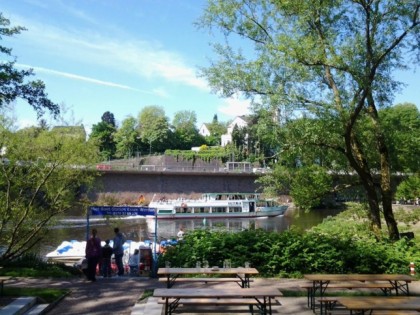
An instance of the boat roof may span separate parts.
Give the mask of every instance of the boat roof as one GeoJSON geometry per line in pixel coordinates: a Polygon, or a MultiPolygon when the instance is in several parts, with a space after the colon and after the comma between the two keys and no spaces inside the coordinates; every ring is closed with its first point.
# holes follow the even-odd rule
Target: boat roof
{"type": "Polygon", "coordinates": [[[262,195],[254,192],[246,193],[241,192],[243,193],[236,192],[238,193],[205,193],[201,195],[203,196],[212,197],[223,196],[227,196],[225,197],[232,196],[240,196],[248,198],[254,198],[260,195],[262,195]]]}

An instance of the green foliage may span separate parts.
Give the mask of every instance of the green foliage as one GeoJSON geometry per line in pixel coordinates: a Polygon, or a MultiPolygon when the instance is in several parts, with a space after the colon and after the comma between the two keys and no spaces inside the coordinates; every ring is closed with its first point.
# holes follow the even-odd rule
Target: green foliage
{"type": "Polygon", "coordinates": [[[170,261],[173,267],[194,267],[197,261],[207,260],[210,266],[222,266],[224,259],[230,259],[233,266],[243,266],[246,261],[258,269],[262,276],[271,277],[281,276],[292,277],[299,277],[307,273],[408,273],[410,261],[420,264],[420,242],[415,240],[411,241],[404,238],[394,243],[387,240],[377,241],[369,231],[368,226],[363,219],[367,210],[365,206],[352,206],[350,210],[344,212],[335,218],[331,218],[309,231],[301,232],[296,229],[291,229],[280,233],[261,230],[246,230],[235,233],[224,231],[211,232],[207,230],[197,230],[187,233],[183,242],[171,248],[161,257],[159,263],[162,267],[165,261],[170,261]]]}
{"type": "Polygon", "coordinates": [[[383,129],[389,145],[391,164],[393,172],[420,172],[420,159],[418,158],[420,155],[420,113],[416,105],[408,103],[404,103],[402,104],[398,104],[392,107],[386,108],[379,111],[379,115],[383,126],[383,129]]]}
{"type": "Polygon", "coordinates": [[[332,182],[332,178],[327,173],[325,169],[316,165],[309,166],[298,169],[294,174],[291,187],[291,195],[293,198],[295,204],[299,207],[305,209],[309,209],[320,204],[322,198],[331,190],[332,182]]]}
{"type": "Polygon", "coordinates": [[[420,197],[420,175],[414,175],[409,177],[399,184],[396,191],[395,196],[396,200],[415,200],[415,199],[420,197]]]}
{"type": "Polygon", "coordinates": [[[130,116],[123,120],[121,127],[117,130],[115,134],[116,150],[116,156],[122,158],[131,158],[134,154],[139,148],[139,139],[140,137],[137,128],[137,122],[135,118],[130,116]]]}
{"type": "MultiPolygon", "coordinates": [[[[197,24],[201,28],[220,31],[224,42],[214,44],[215,57],[207,68],[201,68],[201,75],[206,78],[213,90],[221,96],[228,97],[240,93],[252,101],[253,111],[268,110],[278,122],[287,123],[291,118],[287,113],[297,113],[307,119],[303,124],[305,128],[295,128],[297,142],[289,144],[294,156],[289,156],[284,165],[292,167],[316,164],[327,167],[337,165],[342,166],[342,171],[354,170],[363,186],[369,199],[372,228],[380,229],[379,216],[380,210],[384,212],[389,233],[392,238],[398,238],[398,228],[393,218],[391,203],[390,149],[385,130],[387,126],[378,114],[379,109],[389,105],[400,84],[393,72],[407,67],[407,59],[414,61],[410,64],[417,64],[419,59],[420,39],[418,35],[420,27],[418,12],[420,8],[418,1],[399,1],[383,0],[380,5],[374,1],[272,1],[268,0],[252,1],[224,0],[208,2],[197,24]],[[380,188],[382,200],[378,200],[374,179],[378,170],[381,174],[380,188]],[[382,209],[377,206],[382,201],[382,209]],[[416,53],[407,54],[408,50],[416,53]]],[[[415,140],[411,142],[408,131],[394,136],[405,140],[404,148],[417,146],[415,140]]],[[[417,160],[409,159],[400,165],[406,168],[418,164],[418,155],[411,155],[417,160]]],[[[279,162],[283,162],[283,153],[289,148],[284,144],[278,148],[279,162]]]]}
{"type": "Polygon", "coordinates": [[[164,155],[176,157],[178,161],[179,160],[193,161],[193,165],[198,158],[204,161],[209,162],[213,160],[220,160],[224,162],[228,161],[231,153],[222,147],[218,147],[214,148],[210,147],[205,147],[205,149],[201,149],[202,145],[198,152],[190,150],[166,150],[164,155]]]}
{"type": "MultiPolygon", "coordinates": [[[[0,109],[18,99],[24,99],[37,113],[38,117],[42,116],[46,109],[56,117],[60,111],[58,105],[49,100],[44,82],[38,80],[32,81],[28,81],[28,78],[34,74],[32,69],[26,70],[19,70],[15,69],[15,58],[9,62],[4,60],[11,56],[12,49],[4,46],[0,45],[0,50],[2,62],[0,62],[0,109]]],[[[13,36],[27,29],[19,26],[10,27],[10,21],[4,17],[2,13],[0,13],[0,40],[6,36],[13,36]]]]}
{"type": "Polygon", "coordinates": [[[4,249],[0,256],[0,261],[15,259],[34,247],[41,239],[47,235],[49,227],[55,224],[55,220],[77,204],[78,198],[88,191],[94,180],[95,172],[90,170],[90,163],[97,161],[96,149],[89,143],[79,137],[75,137],[71,134],[67,136],[61,133],[42,131],[29,137],[19,132],[15,133],[5,130],[0,131],[0,141],[7,150],[4,157],[7,162],[0,164],[0,242],[4,249]]]}
{"type": "Polygon", "coordinates": [[[116,131],[116,128],[106,122],[102,121],[97,124],[93,125],[89,140],[98,147],[100,153],[103,160],[107,161],[115,156],[116,148],[116,144],[114,139],[114,135],[116,131]]]}
{"type": "Polygon", "coordinates": [[[155,152],[163,152],[166,147],[168,147],[167,142],[169,135],[169,124],[168,119],[165,115],[164,107],[151,105],[143,108],[138,117],[138,121],[139,129],[141,140],[149,145],[149,154],[151,154],[153,146],[155,152]]]}
{"type": "Polygon", "coordinates": [[[12,260],[4,261],[1,266],[0,271],[0,276],[27,277],[54,277],[61,278],[72,277],[76,275],[80,275],[80,270],[76,269],[78,268],[71,267],[61,263],[52,263],[44,261],[42,258],[35,254],[30,253],[26,253],[20,257],[12,260]]]}
{"type": "Polygon", "coordinates": [[[173,133],[174,140],[174,144],[170,147],[174,148],[183,149],[181,150],[191,149],[191,147],[201,145],[205,141],[203,136],[200,135],[196,127],[197,118],[196,117],[196,113],[193,111],[182,110],[175,113],[174,118],[172,123],[174,130],[174,135],[173,133]]]}
{"type": "Polygon", "coordinates": [[[33,297],[35,296],[39,298],[45,303],[52,303],[56,302],[65,295],[71,291],[68,289],[43,288],[31,288],[13,287],[5,286],[3,293],[4,296],[17,297],[21,297],[25,296],[29,297],[33,297]]]}
{"type": "Polygon", "coordinates": [[[258,183],[263,187],[263,193],[268,196],[272,196],[272,197],[281,195],[289,193],[291,188],[291,184],[293,179],[293,171],[286,167],[280,164],[274,164],[271,172],[269,172],[258,178],[256,181],[258,183]]]}

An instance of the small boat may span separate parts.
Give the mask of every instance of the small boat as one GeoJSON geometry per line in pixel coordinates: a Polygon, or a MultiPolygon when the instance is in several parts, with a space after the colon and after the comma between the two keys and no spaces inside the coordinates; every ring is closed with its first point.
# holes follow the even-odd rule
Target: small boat
{"type": "Polygon", "coordinates": [[[158,219],[179,219],[202,218],[247,218],[270,217],[283,215],[287,209],[289,205],[282,205],[272,199],[263,199],[259,193],[207,193],[202,195],[200,199],[186,199],[166,200],[168,199],[152,200],[149,205],[149,208],[156,208],[158,219]]]}
{"type": "MultiPolygon", "coordinates": [[[[46,260],[56,262],[61,262],[67,264],[72,265],[85,257],[86,241],[70,240],[72,241],[64,241],[53,251],[46,254],[46,260]]],[[[147,249],[154,250],[154,243],[147,240],[143,242],[138,242],[127,240],[123,246],[124,251],[124,255],[123,260],[125,265],[126,263],[127,265],[129,256],[133,254],[135,249],[147,249]]],[[[156,244],[156,251],[159,252],[159,244],[156,244]]],[[[101,244],[103,247],[106,243],[102,240],[101,244]]],[[[113,242],[111,239],[110,244],[112,248],[113,242]]]]}

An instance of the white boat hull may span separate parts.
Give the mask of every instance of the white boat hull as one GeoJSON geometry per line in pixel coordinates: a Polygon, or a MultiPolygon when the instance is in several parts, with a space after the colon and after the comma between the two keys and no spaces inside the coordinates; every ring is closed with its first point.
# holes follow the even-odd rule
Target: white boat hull
{"type": "Polygon", "coordinates": [[[282,205],[273,200],[267,200],[261,199],[259,194],[253,193],[211,193],[205,194],[199,199],[182,199],[170,200],[162,199],[158,201],[152,201],[149,205],[150,208],[156,209],[158,219],[186,219],[209,218],[247,218],[270,217],[283,215],[287,209],[289,205],[282,205]]]}
{"type": "Polygon", "coordinates": [[[249,218],[268,217],[272,217],[284,215],[285,211],[287,210],[287,206],[284,206],[284,209],[270,211],[254,212],[227,213],[184,213],[166,214],[158,213],[158,219],[189,219],[210,218],[249,218]]]}

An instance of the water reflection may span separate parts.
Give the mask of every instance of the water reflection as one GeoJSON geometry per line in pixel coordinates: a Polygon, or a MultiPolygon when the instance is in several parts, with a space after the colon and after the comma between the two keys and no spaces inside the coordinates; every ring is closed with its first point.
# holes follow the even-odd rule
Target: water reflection
{"type": "MultiPolygon", "coordinates": [[[[158,220],[157,225],[157,237],[159,241],[176,238],[177,231],[182,227],[186,233],[198,229],[206,229],[228,231],[234,232],[249,229],[262,229],[269,231],[281,232],[293,225],[303,229],[307,229],[321,222],[325,217],[336,214],[338,210],[316,210],[309,213],[303,213],[299,214],[295,211],[288,211],[288,215],[268,218],[242,219],[220,219],[158,220]]],[[[125,233],[128,239],[138,242],[154,238],[155,226],[155,220],[152,218],[137,217],[133,218],[116,218],[100,219],[94,218],[89,220],[91,228],[94,227],[98,230],[98,235],[102,240],[114,238],[113,228],[118,226],[121,231],[125,233]]],[[[87,222],[85,218],[77,217],[67,219],[50,231],[49,237],[40,244],[39,252],[43,255],[53,250],[64,241],[76,240],[81,241],[86,239],[87,232],[87,222]]]]}

